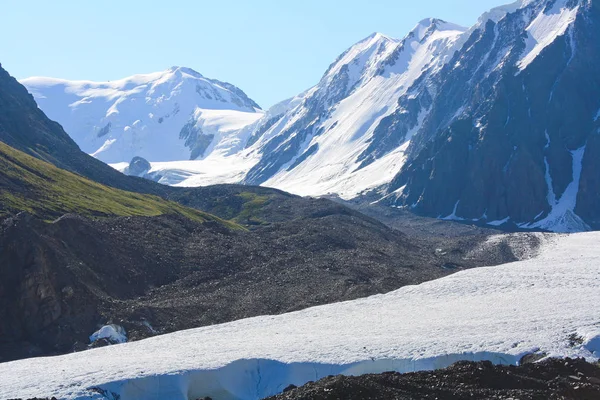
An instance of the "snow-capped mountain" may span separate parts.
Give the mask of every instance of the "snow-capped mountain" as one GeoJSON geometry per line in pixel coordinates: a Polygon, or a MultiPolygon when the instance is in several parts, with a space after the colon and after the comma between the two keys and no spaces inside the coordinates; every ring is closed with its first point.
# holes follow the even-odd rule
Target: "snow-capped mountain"
{"type": "Polygon", "coordinates": [[[420,122],[422,115],[418,115],[402,132],[389,133],[389,115],[421,106],[411,103],[408,90],[415,81],[439,69],[450,57],[464,28],[439,20],[429,19],[421,21],[402,41],[376,33],[357,43],[342,54],[328,69],[318,84],[300,95],[272,107],[254,126],[245,150],[225,160],[208,159],[197,163],[152,165],[155,172],[170,175],[168,170],[187,171],[186,179],[178,184],[194,186],[215,182],[208,170],[215,161],[233,168],[239,166],[232,175],[248,184],[261,184],[304,195],[318,195],[334,193],[346,198],[354,197],[363,191],[389,182],[402,166],[407,143],[415,126],[420,122]]]}
{"type": "MultiPolygon", "coordinates": [[[[145,88],[143,97],[153,104],[171,104],[163,111],[132,112],[128,121],[117,126],[106,118],[119,118],[107,106],[97,119],[74,111],[86,108],[88,97],[56,102],[53,98],[76,90],[83,93],[84,84],[63,83],[56,95],[34,80],[24,80],[46,113],[61,122],[83,149],[114,165],[117,169],[173,185],[198,186],[219,183],[261,184],[303,195],[335,194],[347,199],[375,189],[384,203],[440,218],[559,231],[577,231],[600,228],[600,180],[597,175],[600,146],[600,76],[596,71],[600,61],[600,12],[596,0],[521,0],[486,12],[470,30],[436,19],[424,19],[401,41],[375,33],[351,47],[330,66],[317,85],[291,99],[282,102],[263,113],[245,96],[228,109],[199,108],[180,99],[178,106],[186,109],[174,118],[173,105],[145,88]],[[138,145],[150,114],[179,121],[167,132],[175,137],[150,147],[154,151],[144,153],[138,145]],[[122,136],[122,144],[111,136],[96,137],[106,131],[122,136]],[[137,159],[133,169],[128,168],[133,155],[148,161],[137,159]]],[[[195,75],[180,70],[184,77],[195,75]]]]}
{"type": "Polygon", "coordinates": [[[311,308],[283,315],[259,317],[159,336],[145,340],[56,357],[34,358],[0,364],[0,398],[27,398],[53,396],[63,399],[192,399],[203,398],[253,400],[280,393],[291,384],[298,385],[330,375],[356,375],[389,371],[409,372],[442,368],[460,360],[487,360],[501,364],[517,364],[528,353],[542,357],[586,357],[590,362],[600,358],[600,332],[598,304],[600,300],[598,265],[600,259],[599,234],[595,232],[570,235],[539,236],[543,243],[540,255],[527,260],[495,267],[468,270],[437,280],[369,298],[311,308]]]}
{"type": "Polygon", "coordinates": [[[410,123],[390,134],[389,115],[413,109],[427,108],[427,104],[412,104],[409,90],[414,82],[441,68],[450,57],[464,29],[440,20],[429,19],[421,21],[403,40],[395,40],[380,34],[374,34],[348,49],[331,65],[317,85],[292,102],[293,106],[277,116],[270,111],[268,125],[263,124],[255,135],[261,157],[244,178],[245,183],[273,186],[294,192],[313,195],[332,192],[345,197],[353,197],[362,191],[389,181],[402,165],[406,143],[412,134],[411,129],[418,125],[421,117],[418,113],[410,123]]]}
{"type": "MultiPolygon", "coordinates": [[[[493,10],[484,15],[470,31],[463,47],[439,73],[429,79],[440,86],[431,102],[431,110],[410,145],[408,160],[389,188],[393,204],[410,207],[419,212],[433,216],[486,222],[495,225],[508,223],[525,228],[539,228],[560,231],[579,231],[600,226],[598,163],[600,156],[600,112],[600,76],[598,72],[600,57],[600,11],[597,0],[525,0],[493,10]]],[[[412,88],[421,97],[429,99],[424,90],[431,82],[425,82],[412,88]]]]}
{"type": "Polygon", "coordinates": [[[316,86],[293,98],[276,105],[263,114],[256,110],[257,106],[242,93],[217,91],[228,102],[212,101],[206,106],[205,99],[219,96],[210,91],[198,106],[198,81],[209,86],[204,92],[225,87],[187,69],[175,68],[162,73],[135,77],[112,83],[68,82],[45,78],[30,78],[22,81],[50,117],[59,121],[84,150],[126,172],[133,157],[141,157],[150,162],[150,170],[143,175],[162,183],[186,186],[241,182],[275,187],[306,195],[335,193],[350,199],[363,191],[389,182],[402,166],[407,143],[414,129],[424,116],[420,113],[399,131],[390,132],[389,115],[427,107],[411,100],[414,95],[407,92],[414,82],[438,70],[450,59],[465,28],[436,19],[422,20],[402,41],[376,33],[352,46],[333,63],[316,86]]]}
{"type": "Polygon", "coordinates": [[[138,75],[112,82],[69,81],[57,79],[36,77],[26,79],[21,82],[33,95],[39,106],[50,118],[60,122],[68,133],[84,151],[108,163],[128,162],[136,156],[155,161],[187,160],[201,158],[213,151],[225,148],[229,151],[244,145],[244,138],[239,136],[242,128],[261,118],[263,114],[258,105],[233,85],[204,77],[192,69],[180,67],[173,67],[165,71],[150,74],[138,75]]]}

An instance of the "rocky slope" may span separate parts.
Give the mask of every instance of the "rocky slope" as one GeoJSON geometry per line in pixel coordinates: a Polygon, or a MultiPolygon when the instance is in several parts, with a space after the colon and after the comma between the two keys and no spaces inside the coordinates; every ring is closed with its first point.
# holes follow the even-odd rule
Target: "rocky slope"
{"type": "Polygon", "coordinates": [[[473,363],[465,362],[456,364],[444,370],[404,374],[390,373],[352,377],[337,376],[328,378],[297,388],[291,387],[283,394],[268,398],[272,400],[332,400],[336,399],[359,400],[386,400],[390,399],[403,400],[448,399],[456,400],[471,399],[483,399],[564,400],[591,400],[600,397],[600,368],[596,365],[589,364],[580,359],[568,359],[564,360],[550,359],[537,364],[528,364],[521,366],[495,366],[488,362],[473,363]]]}
{"type": "Polygon", "coordinates": [[[224,221],[212,215],[165,200],[159,197],[129,192],[108,187],[82,177],[27,155],[0,141],[0,213],[1,217],[25,211],[43,220],[51,220],[62,216],[67,213],[76,213],[83,216],[156,216],[166,214],[176,214],[200,222],[214,222],[232,229],[242,229],[242,227],[233,223],[224,221]]]}
{"type": "Polygon", "coordinates": [[[259,315],[282,313],[315,305],[358,298],[437,278],[467,268],[514,260],[516,255],[508,253],[495,260],[467,256],[483,238],[478,236],[462,243],[438,241],[434,244],[446,250],[442,253],[429,243],[414,240],[375,221],[340,206],[324,207],[321,203],[313,215],[257,227],[252,231],[232,230],[220,223],[202,223],[177,215],[91,219],[69,214],[51,223],[44,222],[26,213],[2,219],[0,235],[0,316],[3,322],[0,332],[0,361],[30,356],[61,353],[83,348],[89,343],[88,338],[101,324],[114,323],[124,326],[130,339],[135,340],[153,335],[259,315]]]}

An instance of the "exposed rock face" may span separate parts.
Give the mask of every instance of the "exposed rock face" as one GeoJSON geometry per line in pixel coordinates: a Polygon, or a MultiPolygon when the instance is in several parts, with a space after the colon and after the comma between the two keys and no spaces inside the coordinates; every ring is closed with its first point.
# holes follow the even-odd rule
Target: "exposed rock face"
{"type": "MultiPolygon", "coordinates": [[[[78,331],[82,327],[59,325],[57,320],[79,315],[77,319],[88,324],[97,318],[90,304],[95,302],[77,285],[73,285],[75,277],[63,268],[57,269],[55,265],[66,261],[61,254],[61,246],[56,242],[51,247],[34,227],[43,228],[45,223],[34,218],[23,212],[17,216],[3,221],[0,242],[0,317],[3,322],[0,327],[0,359],[11,359],[18,353],[19,357],[38,356],[48,352],[48,350],[72,345],[73,331],[78,331]],[[16,339],[20,345],[15,348],[13,344],[16,339]]],[[[72,235],[77,235],[77,231],[70,231],[72,235]]]]}
{"type": "Polygon", "coordinates": [[[185,145],[191,150],[190,159],[193,160],[203,156],[204,156],[205,152],[212,142],[215,136],[214,134],[204,134],[201,128],[196,126],[197,120],[193,120],[184,125],[180,132],[179,138],[185,140],[185,145]]]}
{"type": "MultiPolygon", "coordinates": [[[[600,79],[596,70],[600,57],[600,10],[595,1],[553,0],[526,2],[524,7],[512,11],[499,19],[482,19],[459,52],[432,80],[441,83],[422,127],[411,143],[408,160],[390,186],[389,193],[395,192],[393,204],[408,206],[419,212],[427,215],[488,222],[497,221],[533,228],[574,231],[600,227],[600,209],[594,205],[598,202],[598,179],[599,139],[600,79]],[[561,34],[540,50],[531,47],[536,27],[546,23],[561,34]],[[538,51],[537,57],[530,56],[538,51]]],[[[424,81],[421,90],[430,84],[424,81]]]]}

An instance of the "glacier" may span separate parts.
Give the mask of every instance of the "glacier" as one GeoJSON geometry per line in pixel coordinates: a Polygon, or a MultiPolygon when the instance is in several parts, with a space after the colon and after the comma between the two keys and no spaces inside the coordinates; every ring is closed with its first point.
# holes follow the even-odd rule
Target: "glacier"
{"type": "Polygon", "coordinates": [[[139,399],[195,399],[206,395],[216,399],[257,399],[280,392],[290,384],[298,385],[333,374],[359,374],[392,370],[403,372],[441,368],[460,360],[490,360],[496,363],[517,364],[524,355],[534,353],[550,357],[584,357],[592,361],[600,358],[600,260],[599,233],[538,234],[543,244],[537,255],[525,260],[496,267],[487,267],[459,272],[445,278],[363,299],[317,307],[278,316],[264,316],[159,336],[144,340],[55,357],[35,358],[0,364],[0,398],[51,396],[66,399],[102,398],[139,399]],[[574,336],[579,337],[577,345],[568,339],[574,336]]]}

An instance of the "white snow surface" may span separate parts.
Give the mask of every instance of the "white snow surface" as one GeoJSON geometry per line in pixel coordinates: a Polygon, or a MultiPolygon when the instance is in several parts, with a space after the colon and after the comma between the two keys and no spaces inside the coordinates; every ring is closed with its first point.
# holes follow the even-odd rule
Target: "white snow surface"
{"type": "Polygon", "coordinates": [[[527,35],[526,44],[526,48],[517,64],[520,70],[525,69],[542,51],[546,47],[556,40],[556,38],[564,34],[568,28],[575,20],[579,7],[568,8],[567,3],[571,0],[556,0],[552,8],[545,12],[540,12],[533,20],[526,29],[527,35]]]}
{"type": "Polygon", "coordinates": [[[257,399],[277,393],[290,384],[298,385],[332,374],[358,374],[394,370],[402,372],[442,368],[460,360],[490,360],[496,363],[516,364],[523,355],[534,352],[544,353],[551,357],[580,356],[596,361],[600,355],[600,251],[600,233],[582,233],[570,235],[547,235],[538,257],[496,267],[487,267],[460,272],[445,278],[364,299],[317,307],[283,315],[258,317],[220,325],[184,331],[139,341],[56,357],[30,359],[0,364],[0,398],[50,396],[66,399],[102,398],[88,389],[95,387],[122,399],[192,399],[207,396],[217,399],[257,399]],[[569,337],[574,334],[582,338],[582,344],[569,345],[569,337]]]}
{"type": "MultiPolygon", "coordinates": [[[[107,163],[129,162],[136,155],[152,161],[190,160],[191,151],[180,134],[183,127],[189,123],[202,130],[203,135],[215,135],[211,145],[212,149],[226,147],[230,150],[243,145],[243,128],[261,118],[264,112],[258,109],[232,85],[207,78],[192,69],[181,67],[173,67],[161,72],[138,75],[111,82],[76,81],[39,77],[25,79],[20,82],[32,93],[40,108],[51,118],[59,122],[82,150],[107,163]]],[[[207,149],[206,156],[212,150],[207,149]]]]}

